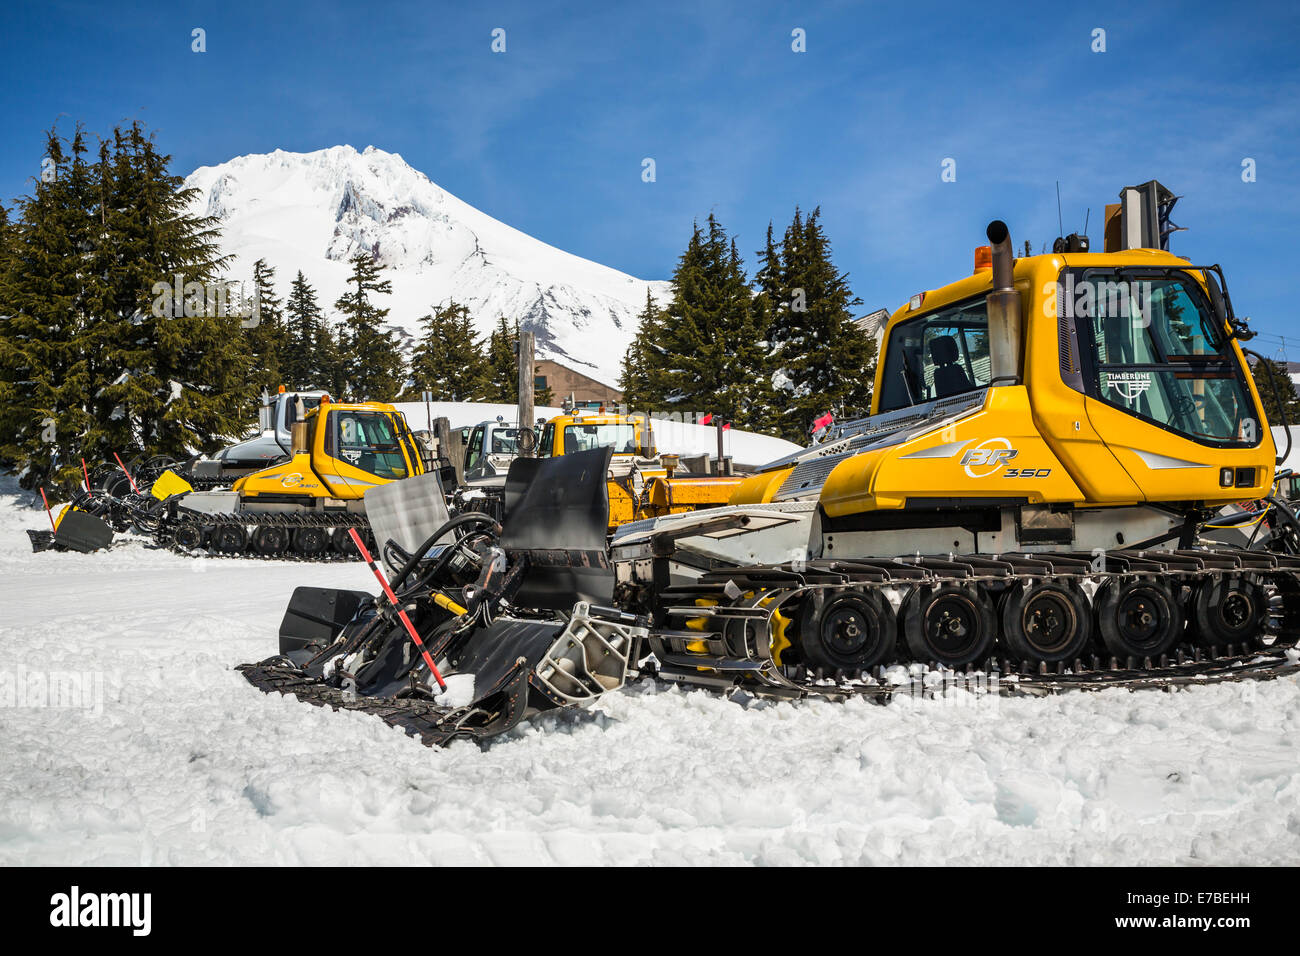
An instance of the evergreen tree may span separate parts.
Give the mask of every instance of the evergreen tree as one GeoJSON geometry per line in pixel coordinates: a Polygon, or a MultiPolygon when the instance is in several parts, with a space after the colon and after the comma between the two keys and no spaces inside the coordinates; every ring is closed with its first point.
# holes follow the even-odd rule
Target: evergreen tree
{"type": "Polygon", "coordinates": [[[159,153],[139,123],[114,130],[112,156],[102,149],[104,212],[101,251],[113,271],[107,301],[109,383],[96,393],[95,421],[101,430],[87,439],[98,439],[97,459],[111,458],[111,450],[136,447],[179,457],[214,449],[245,430],[256,395],[251,395],[248,380],[251,365],[240,316],[220,307],[219,275],[229,259],[218,254],[218,222],[210,217],[194,217],[186,211],[198,191],[181,188],[182,178],[166,172],[170,157],[159,153]],[[158,293],[178,277],[185,285],[182,301],[158,293]]]}
{"type": "Polygon", "coordinates": [[[315,341],[315,375],[316,387],[324,389],[337,401],[348,395],[350,360],[348,353],[349,332],[345,324],[322,320],[318,326],[315,341]]]}
{"type": "Polygon", "coordinates": [[[645,307],[638,316],[637,332],[625,353],[619,380],[619,386],[625,404],[634,409],[648,409],[654,405],[657,396],[653,395],[650,382],[650,364],[652,360],[648,354],[662,338],[660,312],[648,288],[645,307]]]}
{"type": "Polygon", "coordinates": [[[490,333],[487,352],[487,373],[482,400],[510,404],[515,404],[519,401],[517,351],[518,347],[518,324],[510,325],[504,317],[500,317],[498,327],[490,333]]]}
{"type": "Polygon", "coordinates": [[[1300,422],[1300,397],[1285,363],[1265,358],[1262,362],[1256,361],[1250,366],[1255,385],[1263,406],[1269,425],[1280,425],[1283,420],[1280,410],[1280,406],[1285,408],[1286,420],[1293,425],[1300,422]],[[1261,368],[1262,363],[1267,363],[1268,368],[1261,368]]]}
{"type": "Polygon", "coordinates": [[[315,292],[300,269],[292,282],[289,296],[285,305],[280,353],[280,371],[286,387],[291,390],[317,389],[331,377],[331,370],[323,366],[328,356],[321,354],[321,335],[328,335],[329,330],[325,325],[315,292]]]}
{"type": "Polygon", "coordinates": [[[382,327],[390,309],[378,307],[373,300],[374,295],[391,294],[391,281],[380,278],[381,268],[367,252],[356,253],[350,261],[352,272],[348,280],[349,288],[335,303],[335,308],[343,314],[346,328],[346,340],[339,342],[344,361],[348,397],[355,400],[391,401],[402,391],[406,378],[405,365],[395,333],[382,327]]]}
{"type": "Polygon", "coordinates": [[[640,331],[632,383],[643,389],[646,403],[652,409],[670,408],[713,413],[742,428],[764,428],[773,413],[766,336],[761,314],[755,310],[740,254],[720,223],[711,214],[704,232],[697,225],[673,276],[674,296],[660,317],[640,331]]]}
{"type": "Polygon", "coordinates": [[[282,301],[275,291],[275,269],[260,257],[254,264],[251,291],[256,303],[257,324],[245,329],[248,347],[253,359],[253,373],[249,380],[256,398],[264,388],[273,393],[280,385],[285,384],[283,367],[284,355],[284,311],[282,301]]]}
{"type": "Polygon", "coordinates": [[[424,390],[432,391],[437,401],[474,401],[484,392],[488,375],[488,362],[481,343],[476,338],[468,307],[452,301],[444,306],[434,306],[431,312],[420,318],[421,336],[412,353],[411,368],[412,382],[404,400],[417,401],[424,390]]]}
{"type": "Polygon", "coordinates": [[[25,484],[77,485],[82,457],[92,464],[142,452],[180,457],[214,448],[247,426],[249,360],[237,316],[220,314],[221,291],[215,281],[226,261],[217,253],[216,221],[187,213],[195,194],[166,170],[170,158],[158,151],[151,136],[136,122],[101,142],[97,162],[87,162],[85,137],[79,126],[69,144],[52,129],[47,138],[48,162],[31,195],[19,201],[20,216],[8,232],[9,253],[0,268],[0,458],[20,467],[25,484]],[[177,280],[183,288],[179,299],[173,290],[177,280]]]}
{"type": "Polygon", "coordinates": [[[26,488],[41,483],[69,487],[76,485],[82,434],[90,425],[86,394],[91,374],[78,340],[87,333],[89,296],[82,280],[93,228],[88,185],[90,180],[84,134],[79,124],[69,147],[53,128],[48,132],[45,161],[33,195],[18,201],[19,220],[7,232],[7,253],[0,282],[0,440],[0,459],[21,467],[20,480],[26,488]]]}
{"type": "Polygon", "coordinates": [[[807,443],[814,419],[829,411],[839,417],[868,414],[876,348],[874,340],[854,324],[853,307],[861,304],[849,288],[847,274],[838,272],[832,261],[830,244],[821,226],[819,207],[805,219],[797,208],[780,246],[779,267],[770,229],[759,275],[758,307],[769,311],[770,335],[776,372],[773,380],[780,412],[776,422],[777,433],[791,441],[807,443]]]}

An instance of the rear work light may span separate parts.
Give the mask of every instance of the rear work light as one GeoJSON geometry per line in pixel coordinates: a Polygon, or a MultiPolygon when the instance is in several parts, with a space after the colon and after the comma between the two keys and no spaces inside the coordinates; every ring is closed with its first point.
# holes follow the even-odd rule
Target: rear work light
{"type": "Polygon", "coordinates": [[[926,292],[921,292],[912,296],[909,301],[909,312],[920,308],[925,298],[926,292]]]}

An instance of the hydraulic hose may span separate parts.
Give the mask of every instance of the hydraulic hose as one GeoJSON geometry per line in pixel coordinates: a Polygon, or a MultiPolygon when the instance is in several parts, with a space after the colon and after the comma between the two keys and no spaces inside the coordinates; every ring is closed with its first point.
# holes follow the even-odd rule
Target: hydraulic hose
{"type": "MultiPolygon", "coordinates": [[[[391,585],[394,591],[399,589],[419,563],[442,537],[459,527],[472,524],[480,524],[487,525],[492,533],[499,536],[501,532],[501,525],[488,514],[477,512],[469,512],[452,518],[446,522],[434,532],[412,553],[403,566],[392,578],[391,585]]],[[[453,549],[447,549],[424,577],[429,577],[442,571],[450,559],[453,549]]]]}

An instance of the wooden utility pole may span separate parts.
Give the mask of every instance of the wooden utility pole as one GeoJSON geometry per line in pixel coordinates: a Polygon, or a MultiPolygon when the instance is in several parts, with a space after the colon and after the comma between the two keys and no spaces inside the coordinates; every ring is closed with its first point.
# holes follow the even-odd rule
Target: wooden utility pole
{"type": "Polygon", "coordinates": [[[521,330],[518,336],[518,361],[519,385],[518,426],[520,430],[520,450],[529,456],[533,455],[534,447],[531,443],[526,445],[523,436],[523,429],[532,429],[534,414],[535,351],[534,336],[532,332],[521,330]]]}

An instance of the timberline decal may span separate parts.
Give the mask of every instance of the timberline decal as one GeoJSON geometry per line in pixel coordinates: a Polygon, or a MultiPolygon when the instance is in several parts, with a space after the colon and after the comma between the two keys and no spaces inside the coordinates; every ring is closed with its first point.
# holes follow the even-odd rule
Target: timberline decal
{"type": "Polygon", "coordinates": [[[1152,387],[1152,376],[1151,372],[1135,371],[1128,372],[1105,372],[1105,385],[1116,392],[1127,401],[1133,401],[1152,387]]]}

